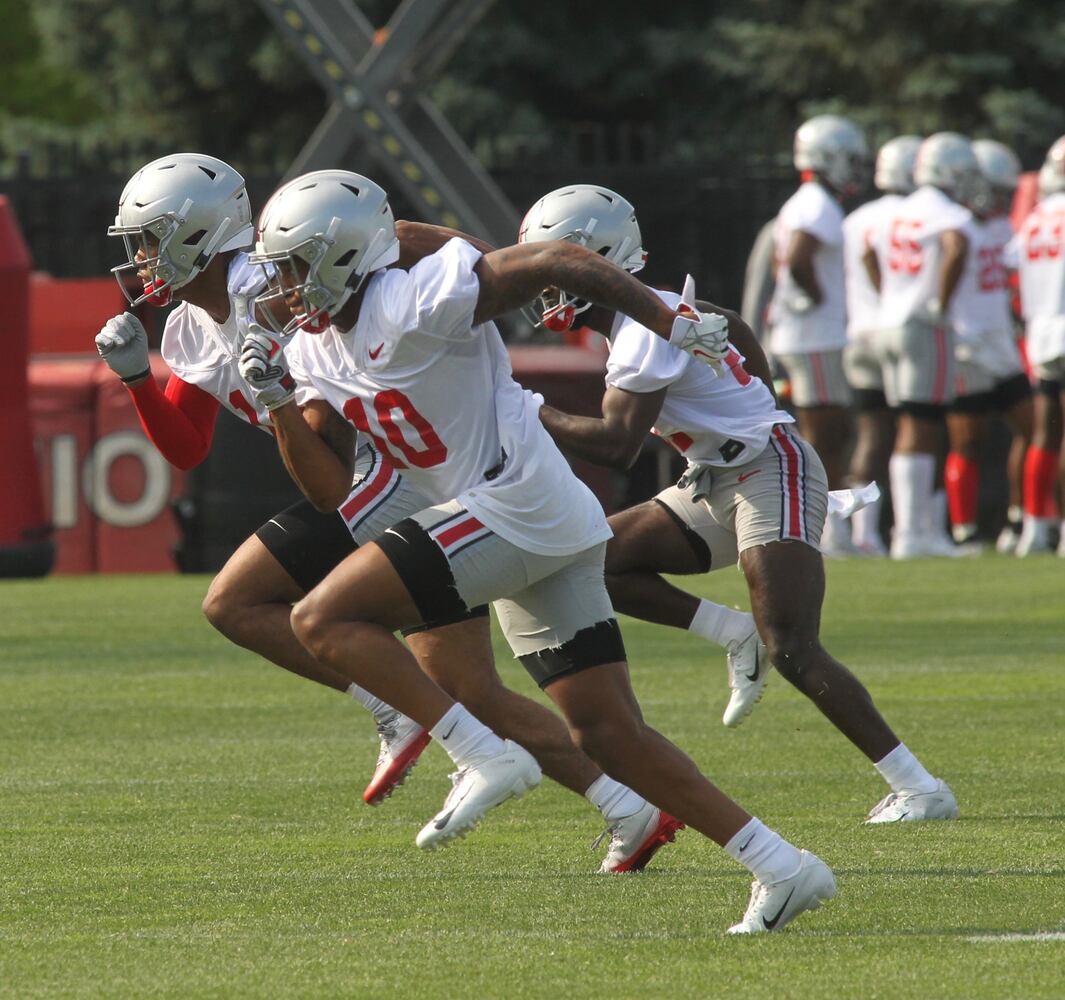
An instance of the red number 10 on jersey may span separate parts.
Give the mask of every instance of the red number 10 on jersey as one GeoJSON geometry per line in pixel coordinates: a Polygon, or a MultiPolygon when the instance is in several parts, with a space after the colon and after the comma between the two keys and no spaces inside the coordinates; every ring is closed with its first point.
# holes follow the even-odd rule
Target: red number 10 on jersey
{"type": "Polygon", "coordinates": [[[426,418],[416,410],[410,399],[401,390],[389,389],[377,393],[372,402],[379,429],[372,428],[361,398],[351,398],[344,405],[344,414],[358,430],[369,435],[381,451],[388,456],[395,467],[401,469],[411,466],[429,468],[442,464],[447,458],[448,450],[426,418]],[[422,448],[413,447],[404,432],[404,428],[410,428],[412,437],[416,435],[422,448]]]}

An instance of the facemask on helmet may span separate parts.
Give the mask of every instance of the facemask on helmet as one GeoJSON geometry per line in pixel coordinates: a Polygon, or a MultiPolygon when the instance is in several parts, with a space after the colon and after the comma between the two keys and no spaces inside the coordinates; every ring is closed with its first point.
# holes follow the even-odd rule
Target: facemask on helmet
{"type": "Polygon", "coordinates": [[[977,140],[971,144],[980,169],[980,182],[970,204],[973,209],[981,215],[1008,214],[1021,172],[1021,164],[1015,153],[1008,146],[992,140],[977,140]]]}
{"type": "Polygon", "coordinates": [[[874,175],[874,186],[881,191],[905,194],[914,191],[913,169],[921,138],[914,135],[906,135],[893,138],[884,144],[880,149],[877,156],[874,175]]]}
{"type": "Polygon", "coordinates": [[[855,124],[848,119],[838,115],[820,115],[808,120],[796,132],[794,143],[794,166],[800,171],[812,171],[842,196],[856,195],[868,181],[868,150],[864,136],[855,124]]]}
{"type": "Polygon", "coordinates": [[[300,329],[313,333],[322,333],[370,274],[399,260],[399,248],[392,212],[383,188],[364,176],[338,169],[309,173],[287,183],[273,195],[262,212],[255,251],[248,259],[263,266],[268,281],[266,291],[255,299],[258,312],[279,335],[288,336],[300,329]]]}
{"type": "Polygon", "coordinates": [[[959,133],[943,132],[932,135],[924,140],[919,148],[914,168],[914,181],[917,186],[931,185],[942,190],[958,203],[969,205],[979,192],[981,181],[980,169],[970,141],[959,133]]]}
{"type": "Polygon", "coordinates": [[[108,228],[108,236],[122,238],[127,260],[110,270],[130,304],[168,305],[174,291],[190,282],[205,269],[218,253],[251,246],[253,232],[250,207],[243,177],[229,165],[213,157],[192,153],[180,153],[157,159],[136,172],[123,190],[114,224],[108,228]],[[143,292],[135,296],[127,286],[129,276],[133,275],[143,292]]]}
{"type": "MultiPolygon", "coordinates": [[[[530,209],[521,223],[518,239],[519,244],[561,240],[575,243],[598,253],[630,273],[635,273],[643,268],[647,259],[633,205],[616,193],[598,185],[574,185],[558,189],[544,196],[530,209]]],[[[571,295],[560,289],[546,289],[536,301],[523,308],[522,312],[533,326],[542,326],[555,332],[564,332],[572,328],[577,316],[590,308],[591,303],[571,295]]]]}

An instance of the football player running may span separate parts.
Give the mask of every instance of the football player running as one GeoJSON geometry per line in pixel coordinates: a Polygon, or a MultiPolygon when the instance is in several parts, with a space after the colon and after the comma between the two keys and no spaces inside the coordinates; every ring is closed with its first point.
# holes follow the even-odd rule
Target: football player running
{"type": "MultiPolygon", "coordinates": [[[[849,478],[852,486],[860,488],[873,481],[888,482],[888,465],[895,433],[895,421],[885,395],[883,373],[876,348],[880,296],[870,280],[862,259],[883,216],[893,211],[914,188],[912,174],[920,137],[907,135],[891,139],[878,150],[874,173],[874,186],[883,193],[851,212],[843,221],[848,342],[843,355],[844,370],[852,392],[856,414],[856,439],[850,463],[849,478]]],[[[879,531],[881,501],[877,499],[852,516],[854,546],[862,555],[883,556],[888,553],[879,531]]]]}
{"type": "MultiPolygon", "coordinates": [[[[850,429],[849,406],[852,396],[843,370],[843,351],[847,342],[843,239],[843,200],[861,191],[867,175],[867,147],[861,131],[848,119],[834,115],[820,115],[805,122],[796,132],[794,143],[794,166],[801,172],[802,184],[777,214],[774,238],[778,265],[776,286],[769,312],[770,351],[787,374],[800,431],[824,462],[830,488],[842,487],[845,476],[845,451],[850,429]]],[[[838,513],[828,511],[822,544],[827,555],[847,555],[853,552],[849,525],[838,513]]]]}
{"type": "MultiPolygon", "coordinates": [[[[1032,435],[1033,410],[1031,386],[1023,367],[1014,331],[1004,252],[1014,235],[1008,216],[1021,171],[1019,160],[1009,147],[991,140],[975,140],[972,148],[980,167],[981,183],[969,207],[974,215],[964,230],[970,246],[963,272],[951,302],[950,318],[955,334],[955,398],[947,417],[950,446],[944,474],[954,541],[962,546],[976,546],[980,447],[990,431],[990,414],[1000,413],[1014,433],[1008,459],[1010,525],[1020,522],[1024,457],[1032,435]]],[[[1017,537],[1008,524],[1001,537],[1006,545],[1017,537]]]]}
{"type": "MultiPolygon", "coordinates": [[[[1027,217],[1010,248],[1010,263],[1018,270],[1022,310],[1026,325],[1026,349],[1037,383],[1033,440],[1026,456],[1024,474],[1024,519],[1015,554],[1023,557],[1052,550],[1052,532],[1058,515],[1055,493],[1059,486],[1065,490],[1065,443],[1062,432],[1065,403],[1065,135],[1050,146],[1039,174],[1040,202],[1027,217]]],[[[1065,557],[1065,530],[1061,532],[1057,553],[1065,557]]]]}
{"type": "MultiPolygon", "coordinates": [[[[122,285],[126,274],[135,273],[144,294],[131,297],[133,304],[182,302],[167,318],[161,351],[172,372],[164,394],[150,373],[146,333],[129,312],[109,321],[96,339],[101,356],[128,387],[146,433],[170,462],[187,470],[206,456],[220,405],[265,432],[272,428],[265,398],[251,392],[239,371],[239,352],[249,326],[250,304],[267,286],[263,269],[249,264],[246,252],[254,238],[244,180],[232,167],[210,156],[183,153],[160,158],[138,171],[124,189],[112,235],[124,238],[128,261],[114,270],[122,285]]],[[[352,481],[335,508],[319,513],[306,499],[277,514],[239,547],[211,584],[203,606],[206,616],[228,639],[295,673],[353,697],[374,713],[382,743],[377,769],[363,796],[369,804],[379,804],[402,781],[429,740],[426,730],[313,656],[293,637],[290,608],[348,554],[395,522],[427,506],[427,501],[389,463],[387,455],[366,439],[358,451],[352,481]]],[[[674,837],[675,821],[607,776],[572,745],[564,724],[550,711],[503,688],[494,668],[486,605],[409,632],[407,640],[422,666],[488,724],[532,749],[548,775],[590,800],[602,813],[612,834],[603,872],[642,869],[660,845],[674,837]]],[[[433,227],[400,222],[400,262],[409,264],[449,239],[433,227]]]]}
{"type": "Polygon", "coordinates": [[[863,257],[870,279],[880,294],[878,352],[884,372],[886,399],[897,411],[897,434],[889,466],[895,526],[891,547],[891,558],[906,559],[918,556],[962,554],[945,534],[945,513],[935,500],[935,482],[946,411],[954,396],[954,335],[949,318],[951,302],[963,274],[970,243],[965,231],[972,218],[966,206],[979,186],[979,166],[968,138],[947,131],[928,137],[920,145],[914,167],[915,190],[881,221],[863,257]]]}
{"type": "MultiPolygon", "coordinates": [[[[792,416],[779,409],[769,387],[767,362],[751,331],[736,314],[702,302],[698,309],[727,318],[728,339],[718,374],[662,341],[636,317],[574,300],[571,288],[544,294],[545,316],[566,306],[610,340],[602,418],[575,417],[543,405],[540,419],[563,449],[583,459],[627,468],[651,431],[672,443],[690,463],[683,479],[650,501],[609,518],[614,536],[607,549],[607,579],[614,608],[632,616],[666,624],[680,623],[698,599],[670,585],[661,575],[703,573],[739,563],[747,579],[755,621],[771,661],[874,765],[891,790],[870,812],[867,823],[955,818],[959,809],[950,787],[930,774],[883,720],[865,687],[820,645],[819,626],[824,590],[824,569],[818,541],[829,500],[825,472],[814,448],[791,430],[792,416]]],[[[615,193],[595,185],[577,185],[547,194],[526,214],[521,231],[525,244],[566,237],[634,271],[646,256],[632,205],[615,193]]],[[[682,299],[671,292],[654,292],[667,307],[681,308],[682,299]]],[[[757,670],[759,679],[770,664],[760,661],[757,670]]]]}
{"type": "Polygon", "coordinates": [[[503,747],[425,675],[393,635],[394,630],[493,600],[508,643],[562,712],[576,741],[605,770],[688,825],[706,834],[756,875],[756,893],[736,933],[774,931],[835,893],[835,880],[823,861],[788,844],[710,783],[687,757],[644,722],[630,685],[623,644],[604,584],[603,559],[610,530],[597,500],[571,471],[538,419],[540,400],[516,384],[492,318],[532,300],[544,285],[567,284],[578,294],[640,318],[662,338],[709,362],[721,359],[725,345],[721,318],[670,308],[625,272],[586,249],[563,243],[513,247],[485,254],[458,238],[410,269],[355,275],[356,262],[387,253],[395,240],[385,192],[363,176],[329,170],[300,178],[279,189],[263,212],[254,260],[276,267],[275,298],[284,298],[303,330],[329,316],[325,332],[300,338],[292,355],[304,408],[275,394],[286,378],[271,359],[272,337],[254,331],[247,340],[241,369],[260,393],[269,393],[278,442],[299,484],[324,509],[342,493],[349,471],[316,428],[329,435],[356,427],[388,447],[432,505],[351,554],[292,610],[294,632],[315,656],[397,707],[432,732],[461,766],[452,794],[417,839],[426,848],[447,841],[536,777],[518,749],[503,747]],[[498,764],[478,766],[484,753],[498,764]]]}

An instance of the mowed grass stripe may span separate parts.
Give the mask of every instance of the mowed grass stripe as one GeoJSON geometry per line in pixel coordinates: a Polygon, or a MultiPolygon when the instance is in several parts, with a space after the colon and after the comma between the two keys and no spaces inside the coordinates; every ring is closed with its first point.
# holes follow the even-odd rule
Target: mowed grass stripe
{"type": "MultiPolygon", "coordinates": [[[[550,784],[495,813],[466,842],[428,856],[413,847],[414,834],[446,794],[449,761],[433,748],[396,798],[373,810],[358,799],[377,749],[370,719],[349,701],[287,675],[223,641],[199,615],[206,578],[165,577],[58,579],[0,586],[0,997],[208,996],[627,997],[1061,997],[1065,951],[1065,810],[1061,738],[1065,717],[1065,562],[987,557],[972,562],[832,563],[822,632],[830,649],[865,681],[899,734],[959,794],[963,818],[956,823],[866,829],[860,819],[884,791],[873,769],[779,676],[749,721],[729,732],[718,721],[727,698],[723,655],[687,635],[626,620],[623,629],[644,714],[752,811],[834,865],[841,885],[837,900],[776,936],[739,942],[722,934],[746,904],[750,878],[708,842],[686,830],[643,877],[601,878],[588,845],[602,825],[585,801],[550,784]]],[[[705,595],[746,607],[742,576],[730,570],[686,582],[705,595]]],[[[499,644],[499,666],[509,684],[537,698],[536,689],[499,644]]]]}

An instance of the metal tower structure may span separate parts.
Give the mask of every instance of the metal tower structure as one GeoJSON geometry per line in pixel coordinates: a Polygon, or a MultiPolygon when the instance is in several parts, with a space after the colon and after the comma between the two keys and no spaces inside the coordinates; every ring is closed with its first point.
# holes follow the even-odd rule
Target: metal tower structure
{"type": "Polygon", "coordinates": [[[461,229],[505,247],[516,241],[519,214],[437,109],[424,95],[425,84],[443,66],[493,0],[402,0],[385,28],[376,31],[352,0],[259,0],[260,5],[332,99],[330,107],[287,173],[285,180],[307,171],[340,166],[356,144],[372,152],[375,162],[388,172],[392,186],[401,190],[427,221],[461,229]]]}

